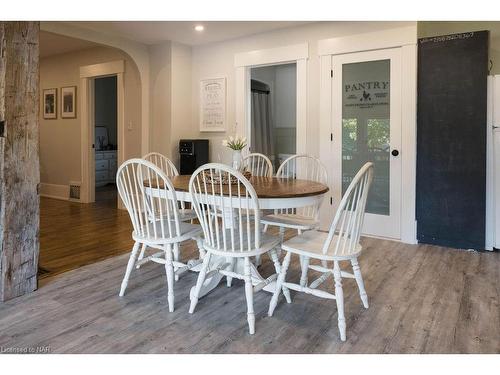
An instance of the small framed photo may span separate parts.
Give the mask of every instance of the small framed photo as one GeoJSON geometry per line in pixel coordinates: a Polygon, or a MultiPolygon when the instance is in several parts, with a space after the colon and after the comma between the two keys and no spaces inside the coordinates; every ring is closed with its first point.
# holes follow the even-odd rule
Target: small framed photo
{"type": "Polygon", "coordinates": [[[61,87],[61,99],[62,103],[61,108],[61,118],[76,118],[76,86],[72,86],[68,87],[61,87]]]}
{"type": "Polygon", "coordinates": [[[51,89],[43,89],[43,100],[42,104],[43,108],[43,119],[57,119],[57,89],[53,88],[51,89]]]}

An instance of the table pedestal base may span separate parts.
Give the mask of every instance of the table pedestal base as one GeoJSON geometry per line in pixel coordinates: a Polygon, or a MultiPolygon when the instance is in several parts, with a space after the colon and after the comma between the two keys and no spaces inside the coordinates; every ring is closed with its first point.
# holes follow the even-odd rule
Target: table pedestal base
{"type": "MultiPolygon", "coordinates": [[[[211,276],[206,278],[199,295],[199,298],[203,297],[217,287],[219,283],[225,276],[219,273],[216,273],[211,276]]],[[[250,263],[252,282],[254,286],[266,280],[262,277],[253,263],[250,263]]],[[[227,258],[219,256],[212,256],[210,264],[209,270],[213,270],[227,262],[227,258]]],[[[241,274],[244,274],[244,258],[235,258],[234,272],[241,274]]],[[[274,293],[276,286],[276,281],[272,281],[261,289],[271,293],[274,293]]],[[[191,271],[200,272],[202,264],[200,264],[192,268],[191,271]]],[[[193,286],[190,291],[190,297],[192,300],[195,289],[195,286],[193,286]]]]}

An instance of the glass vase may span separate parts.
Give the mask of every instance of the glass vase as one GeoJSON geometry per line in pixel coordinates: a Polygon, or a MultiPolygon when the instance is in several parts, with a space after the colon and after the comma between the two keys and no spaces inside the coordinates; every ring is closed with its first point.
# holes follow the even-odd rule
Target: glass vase
{"type": "Polygon", "coordinates": [[[232,159],[232,168],[237,170],[240,171],[241,171],[242,161],[242,154],[241,150],[233,150],[232,159]]]}

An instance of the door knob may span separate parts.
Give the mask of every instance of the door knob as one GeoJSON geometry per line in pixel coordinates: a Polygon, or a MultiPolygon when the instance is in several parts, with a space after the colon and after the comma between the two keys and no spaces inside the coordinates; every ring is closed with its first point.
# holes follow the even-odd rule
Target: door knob
{"type": "Polygon", "coordinates": [[[392,150],[391,155],[395,157],[399,155],[399,151],[397,149],[393,149],[395,150],[392,150]]]}

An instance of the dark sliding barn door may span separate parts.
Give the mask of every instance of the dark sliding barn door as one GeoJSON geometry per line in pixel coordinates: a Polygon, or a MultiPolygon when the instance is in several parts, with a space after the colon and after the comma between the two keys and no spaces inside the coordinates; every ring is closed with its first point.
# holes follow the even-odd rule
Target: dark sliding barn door
{"type": "Polygon", "coordinates": [[[418,95],[417,128],[417,237],[419,242],[461,248],[485,249],[486,169],[486,150],[488,31],[482,31],[420,39],[418,47],[418,95]]]}

